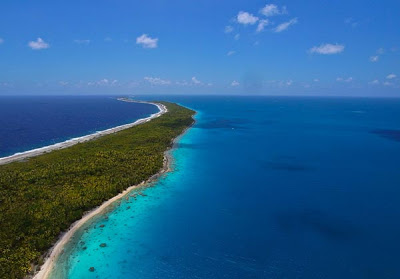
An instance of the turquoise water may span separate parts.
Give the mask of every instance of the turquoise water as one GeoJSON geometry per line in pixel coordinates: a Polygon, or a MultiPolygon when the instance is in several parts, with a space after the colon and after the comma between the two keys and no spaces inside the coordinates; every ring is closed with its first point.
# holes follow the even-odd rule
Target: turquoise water
{"type": "Polygon", "coordinates": [[[173,171],[164,176],[150,187],[138,190],[144,194],[124,199],[105,214],[81,230],[58,262],[53,278],[308,278],[399,278],[398,252],[400,248],[400,188],[400,99],[341,99],[250,97],[168,97],[172,100],[197,110],[196,123],[179,141],[172,153],[174,158],[173,171]],[[94,273],[88,270],[94,266],[94,273]]]}

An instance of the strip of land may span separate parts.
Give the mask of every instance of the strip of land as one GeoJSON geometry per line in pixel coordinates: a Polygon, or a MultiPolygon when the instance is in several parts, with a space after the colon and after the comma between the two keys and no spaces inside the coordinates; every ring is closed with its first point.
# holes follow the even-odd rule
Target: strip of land
{"type": "Polygon", "coordinates": [[[137,125],[142,124],[151,120],[158,117],[167,112],[167,108],[163,104],[147,102],[140,101],[136,101],[124,98],[119,98],[118,100],[127,102],[146,103],[154,105],[158,107],[159,110],[160,111],[146,118],[140,119],[132,123],[122,125],[118,126],[91,134],[80,137],[75,138],[51,145],[19,153],[9,156],[0,158],[0,165],[7,164],[16,161],[22,161],[28,158],[36,156],[53,151],[54,150],[63,149],[72,146],[76,144],[81,143],[95,139],[102,136],[118,132],[122,130],[130,128],[137,125]]]}
{"type": "Polygon", "coordinates": [[[166,150],[164,157],[164,164],[163,169],[146,181],[136,185],[131,186],[125,190],[121,193],[105,202],[100,206],[94,209],[89,211],[79,220],[72,224],[70,228],[66,233],[62,234],[54,246],[50,250],[46,258],[44,264],[40,268],[39,272],[34,275],[33,279],[45,279],[49,278],[53,270],[54,265],[60,254],[64,252],[64,248],[79,229],[86,224],[92,219],[97,216],[102,214],[111,206],[131,192],[135,189],[143,186],[154,181],[163,174],[169,170],[169,164],[170,160],[169,156],[166,150]]]}
{"type": "Polygon", "coordinates": [[[38,278],[46,278],[58,254],[62,252],[63,246],[78,228],[95,215],[103,212],[105,208],[123,195],[133,185],[140,185],[166,169],[165,153],[172,145],[174,140],[193,124],[194,111],[172,103],[158,102],[166,108],[163,114],[147,122],[62,149],[56,149],[51,152],[0,166],[0,278],[23,278],[28,275],[33,276],[37,267],[46,264],[38,278]]]}

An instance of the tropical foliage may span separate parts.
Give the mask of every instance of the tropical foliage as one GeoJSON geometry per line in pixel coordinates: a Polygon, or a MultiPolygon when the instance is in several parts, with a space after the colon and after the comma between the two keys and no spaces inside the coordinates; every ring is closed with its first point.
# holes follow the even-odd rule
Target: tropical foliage
{"type": "Polygon", "coordinates": [[[32,271],[33,264],[40,264],[44,253],[54,244],[60,233],[68,229],[73,222],[82,217],[83,213],[97,206],[131,186],[146,180],[160,170],[163,165],[163,154],[171,145],[173,140],[193,123],[193,111],[171,103],[163,103],[168,109],[167,113],[149,122],[109,135],[64,149],[55,151],[20,162],[0,166],[0,278],[22,278],[32,271]]]}

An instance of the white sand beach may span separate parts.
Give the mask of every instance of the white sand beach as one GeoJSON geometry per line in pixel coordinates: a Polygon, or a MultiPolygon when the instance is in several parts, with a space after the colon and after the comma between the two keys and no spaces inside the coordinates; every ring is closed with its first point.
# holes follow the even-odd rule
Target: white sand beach
{"type": "MultiPolygon", "coordinates": [[[[118,195],[105,202],[100,206],[88,212],[79,220],[72,224],[68,231],[61,235],[59,239],[49,252],[45,260],[38,273],[34,275],[33,279],[43,279],[48,278],[54,266],[54,264],[59,255],[63,252],[65,246],[74,234],[87,222],[94,217],[102,213],[110,206],[122,198],[134,189],[145,185],[155,180],[163,174],[169,171],[169,166],[170,158],[167,150],[164,155],[164,161],[163,168],[158,173],[154,175],[146,181],[128,188],[118,195]]],[[[21,160],[29,157],[36,156],[55,149],[64,148],[68,147],[79,142],[87,141],[103,135],[114,133],[149,121],[167,112],[167,109],[164,105],[156,103],[151,103],[157,106],[160,110],[159,112],[150,116],[150,117],[138,120],[133,123],[120,126],[93,134],[94,135],[85,136],[83,140],[77,141],[72,144],[64,142],[62,147],[52,145],[46,148],[53,147],[44,151],[43,149],[35,151],[35,153],[29,153],[24,157],[18,157],[15,159],[11,159],[12,161],[21,160]]],[[[128,99],[120,99],[121,101],[136,102],[128,99]]]]}
{"type": "Polygon", "coordinates": [[[153,119],[158,117],[167,112],[167,109],[164,105],[157,103],[138,101],[133,100],[124,98],[119,98],[118,100],[127,102],[146,103],[154,105],[159,108],[159,112],[156,113],[146,118],[140,119],[132,123],[122,125],[118,126],[91,134],[67,140],[66,141],[43,147],[19,153],[9,156],[0,158],[0,165],[2,165],[17,161],[20,161],[36,156],[53,151],[54,150],[63,149],[74,145],[80,143],[92,140],[105,135],[112,134],[125,129],[131,128],[131,127],[145,123],[153,119]]]}

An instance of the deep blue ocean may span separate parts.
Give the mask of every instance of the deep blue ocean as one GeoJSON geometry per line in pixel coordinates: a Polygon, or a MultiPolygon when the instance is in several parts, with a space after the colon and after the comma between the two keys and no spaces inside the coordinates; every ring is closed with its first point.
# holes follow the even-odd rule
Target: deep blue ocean
{"type": "Polygon", "coordinates": [[[302,278],[306,279],[323,278],[400,278],[400,99],[252,97],[158,97],[154,98],[174,101],[196,110],[196,124],[180,138],[171,153],[174,159],[173,170],[149,187],[141,190],[146,196],[139,195],[136,200],[130,196],[118,203],[105,214],[81,229],[58,261],[52,278],[139,278],[302,278]],[[100,248],[100,243],[106,243],[108,247],[100,248]],[[94,273],[88,270],[94,266],[94,273]]]}
{"type": "Polygon", "coordinates": [[[82,136],[124,124],[131,123],[138,119],[147,117],[154,113],[158,112],[157,107],[147,104],[128,103],[119,101],[114,97],[93,97],[83,96],[79,97],[49,96],[16,97],[8,96],[0,96],[0,157],[11,155],[16,153],[33,149],[57,143],[73,138],[82,136]]]}

